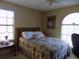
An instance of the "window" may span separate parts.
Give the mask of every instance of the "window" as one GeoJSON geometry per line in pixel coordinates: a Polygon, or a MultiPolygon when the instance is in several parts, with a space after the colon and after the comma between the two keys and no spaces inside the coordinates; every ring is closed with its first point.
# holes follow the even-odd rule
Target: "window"
{"type": "Polygon", "coordinates": [[[7,36],[7,41],[8,40],[13,40],[14,38],[14,12],[13,11],[5,10],[0,9],[0,41],[5,41],[6,39],[5,37],[7,36]]]}
{"type": "Polygon", "coordinates": [[[72,33],[78,33],[79,35],[79,13],[71,13],[73,14],[69,14],[69,15],[65,17],[62,23],[61,35],[61,39],[70,44],[68,45],[71,47],[73,47],[72,44],[71,37],[72,33]]]}

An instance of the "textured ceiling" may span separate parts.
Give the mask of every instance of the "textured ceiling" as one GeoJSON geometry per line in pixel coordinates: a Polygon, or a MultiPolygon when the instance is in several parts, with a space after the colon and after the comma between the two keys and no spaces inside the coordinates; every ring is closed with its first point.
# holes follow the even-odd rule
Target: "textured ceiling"
{"type": "Polygon", "coordinates": [[[34,9],[43,11],[47,11],[47,10],[60,8],[68,6],[73,5],[79,4],[79,0],[55,0],[58,2],[54,2],[50,7],[49,5],[47,1],[48,0],[3,0],[6,1],[20,5],[34,9]]]}

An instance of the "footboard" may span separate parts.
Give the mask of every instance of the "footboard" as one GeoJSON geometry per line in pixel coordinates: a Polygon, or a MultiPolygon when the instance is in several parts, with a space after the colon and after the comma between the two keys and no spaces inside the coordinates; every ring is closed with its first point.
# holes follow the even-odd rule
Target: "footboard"
{"type": "Polygon", "coordinates": [[[49,49],[42,45],[40,45],[36,43],[26,40],[22,39],[20,39],[19,42],[19,47],[23,50],[22,53],[23,51],[25,55],[30,59],[56,59],[54,54],[55,53],[49,50],[49,49]]]}

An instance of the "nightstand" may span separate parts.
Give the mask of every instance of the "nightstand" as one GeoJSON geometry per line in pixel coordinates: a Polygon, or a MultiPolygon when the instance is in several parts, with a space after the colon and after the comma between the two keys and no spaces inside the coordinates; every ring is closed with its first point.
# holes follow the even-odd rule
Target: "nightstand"
{"type": "Polygon", "coordinates": [[[11,53],[15,55],[14,56],[16,55],[16,47],[13,41],[11,42],[0,42],[0,51],[3,50],[10,49],[11,53]]]}

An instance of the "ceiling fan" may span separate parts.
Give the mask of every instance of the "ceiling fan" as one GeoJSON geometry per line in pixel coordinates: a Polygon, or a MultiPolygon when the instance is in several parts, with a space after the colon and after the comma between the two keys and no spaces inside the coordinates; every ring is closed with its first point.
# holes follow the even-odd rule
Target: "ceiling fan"
{"type": "Polygon", "coordinates": [[[54,3],[56,3],[60,1],[52,0],[47,0],[47,2],[50,6],[54,3]]]}

